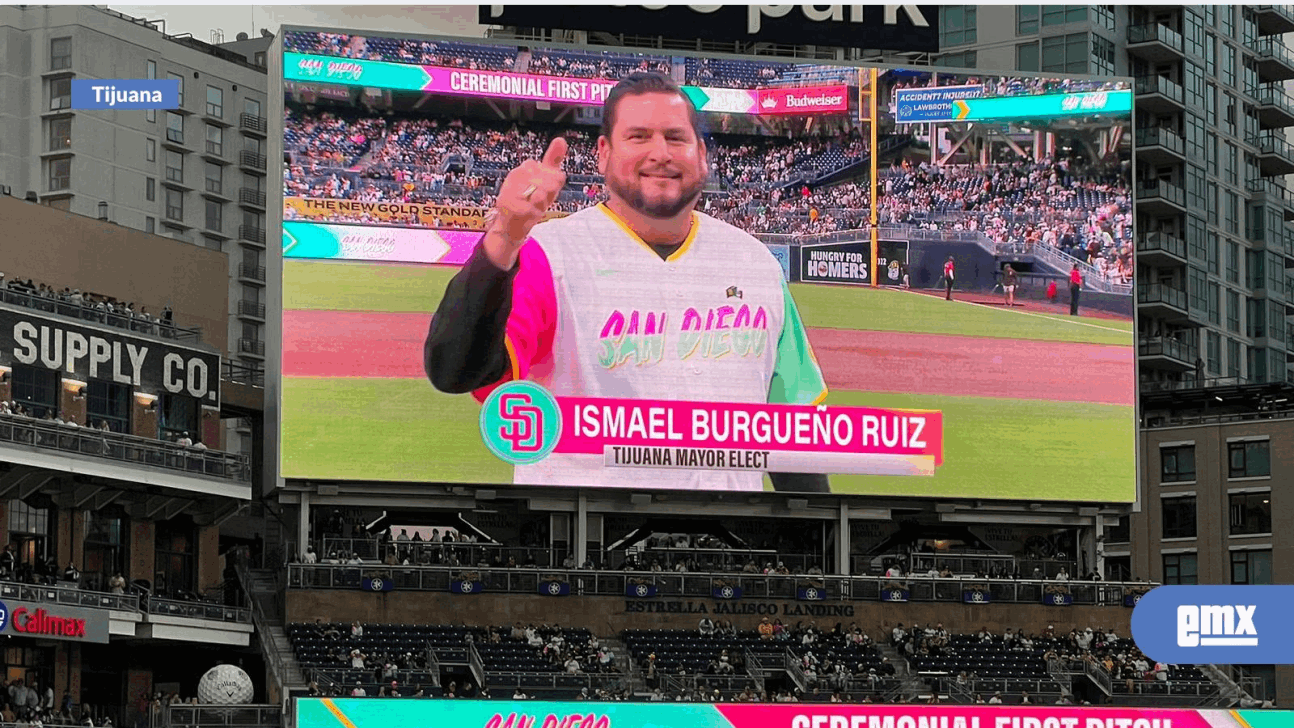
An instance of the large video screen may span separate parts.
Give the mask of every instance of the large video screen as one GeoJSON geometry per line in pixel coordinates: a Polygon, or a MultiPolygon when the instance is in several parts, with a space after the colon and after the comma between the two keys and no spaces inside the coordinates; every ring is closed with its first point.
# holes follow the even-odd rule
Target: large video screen
{"type": "Polygon", "coordinates": [[[1117,502],[1135,501],[1135,371],[1130,132],[1132,93],[1126,80],[1027,77],[740,58],[288,29],[284,36],[284,173],[281,475],[293,479],[810,493],[1117,502]]]}

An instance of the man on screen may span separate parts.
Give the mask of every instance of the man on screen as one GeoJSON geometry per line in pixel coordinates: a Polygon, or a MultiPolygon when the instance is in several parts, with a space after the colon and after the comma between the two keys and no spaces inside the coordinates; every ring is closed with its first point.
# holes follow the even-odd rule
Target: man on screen
{"type": "MultiPolygon", "coordinates": [[[[452,279],[432,321],[424,352],[426,373],[437,390],[485,398],[497,384],[526,378],[561,396],[759,403],[820,404],[827,389],[777,259],[754,237],[726,223],[694,210],[709,172],[696,109],[676,85],[661,74],[636,73],[619,82],[606,99],[597,158],[610,200],[565,217],[539,223],[566,184],[561,168],[568,144],[560,137],[553,140],[542,161],[526,160],[505,177],[488,230],[466,265],[452,279]]],[[[604,467],[602,455],[554,454],[533,465],[517,466],[514,481],[523,484],[620,485],[643,488],[763,490],[761,472],[638,468],[618,471],[604,467]]],[[[772,474],[778,490],[827,492],[827,476],[772,474]]]]}

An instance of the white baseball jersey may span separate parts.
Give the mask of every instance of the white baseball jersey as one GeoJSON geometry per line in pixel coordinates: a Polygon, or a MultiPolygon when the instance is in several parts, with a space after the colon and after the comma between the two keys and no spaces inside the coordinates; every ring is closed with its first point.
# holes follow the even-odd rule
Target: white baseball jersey
{"type": "MultiPolygon", "coordinates": [[[[694,212],[692,231],[677,251],[664,260],[605,205],[598,205],[536,226],[522,250],[506,334],[514,378],[536,381],[557,396],[729,402],[813,404],[821,401],[826,393],[821,371],[814,359],[780,264],[764,244],[731,224],[694,212]]],[[[736,490],[763,490],[761,472],[604,467],[602,455],[553,454],[536,464],[516,466],[514,482],[521,484],[736,490]]]]}

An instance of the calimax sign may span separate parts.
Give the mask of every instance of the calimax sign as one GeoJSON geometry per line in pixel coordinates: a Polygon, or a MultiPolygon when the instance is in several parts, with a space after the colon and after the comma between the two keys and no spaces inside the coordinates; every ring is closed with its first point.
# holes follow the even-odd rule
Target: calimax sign
{"type": "Polygon", "coordinates": [[[106,612],[62,605],[33,603],[9,600],[0,602],[0,633],[7,636],[106,644],[109,640],[109,618],[106,612]]]}

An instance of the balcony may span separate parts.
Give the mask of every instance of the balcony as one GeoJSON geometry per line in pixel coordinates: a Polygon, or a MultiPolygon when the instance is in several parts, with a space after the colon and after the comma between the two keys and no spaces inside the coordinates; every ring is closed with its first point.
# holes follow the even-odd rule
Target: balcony
{"type": "Polygon", "coordinates": [[[1138,109],[1149,111],[1159,114],[1181,113],[1185,109],[1184,98],[1184,90],[1181,85],[1169,79],[1156,75],[1137,77],[1134,84],[1135,103],[1138,109]]]}
{"type": "Polygon", "coordinates": [[[1186,245],[1182,239],[1161,232],[1143,233],[1137,237],[1136,252],[1137,263],[1161,267],[1175,267],[1185,265],[1187,261],[1186,245]]]}
{"type": "Polygon", "coordinates": [[[248,646],[253,631],[250,610],[208,602],[167,599],[149,595],[142,603],[146,617],[135,632],[138,638],[239,646],[248,646]]]}
{"type": "Polygon", "coordinates": [[[265,155],[249,151],[241,151],[239,155],[239,166],[245,168],[264,172],[267,167],[267,159],[265,155]]]}
{"type": "Polygon", "coordinates": [[[1248,7],[1252,11],[1258,28],[1258,32],[1262,35],[1276,35],[1294,32],[1294,8],[1286,5],[1254,5],[1248,7]]]}
{"type": "Polygon", "coordinates": [[[1184,47],[1182,35],[1176,31],[1158,23],[1147,23],[1128,27],[1127,47],[1129,54],[1154,62],[1165,62],[1179,60],[1183,57],[1184,47]]]}
{"type": "MultiPolygon", "coordinates": [[[[237,308],[238,315],[244,317],[255,318],[263,321],[265,318],[265,313],[266,309],[265,304],[254,301],[246,300],[239,300],[237,308]]],[[[263,353],[263,349],[260,353],[263,353]]]]}
{"type": "Polygon", "coordinates": [[[1294,126],[1294,104],[1280,85],[1270,85],[1261,87],[1258,92],[1256,110],[1261,130],[1273,129],[1294,126]]]}
{"type": "Polygon", "coordinates": [[[266,205],[266,193],[252,188],[243,187],[239,189],[238,201],[240,205],[260,208],[263,210],[266,205]]]}
{"type": "Polygon", "coordinates": [[[248,355],[258,357],[264,357],[264,350],[265,346],[263,341],[253,339],[239,338],[239,354],[248,355]]]}
{"type": "Polygon", "coordinates": [[[1199,355],[1198,348],[1169,337],[1155,337],[1151,338],[1142,338],[1138,344],[1139,366],[1178,372],[1191,371],[1195,369],[1195,363],[1199,355]]]}
{"type": "Polygon", "coordinates": [[[264,266],[257,266],[244,263],[239,266],[239,275],[240,279],[257,282],[264,283],[266,279],[266,270],[264,266]]]}
{"type": "Polygon", "coordinates": [[[1137,213],[1155,216],[1174,216],[1186,213],[1185,194],[1182,188],[1174,184],[1160,180],[1151,179],[1138,182],[1136,186],[1136,195],[1137,213]]]}
{"type": "Polygon", "coordinates": [[[201,155],[204,160],[223,165],[227,165],[228,161],[223,158],[223,154],[224,144],[214,141],[208,140],[204,142],[203,151],[201,155]]]}
{"type": "Polygon", "coordinates": [[[267,121],[265,117],[244,113],[239,116],[239,127],[241,131],[254,135],[264,137],[267,135],[267,121]]]}
{"type": "Polygon", "coordinates": [[[1258,151],[1257,157],[1260,171],[1264,176],[1276,176],[1289,174],[1294,172],[1294,148],[1284,139],[1273,134],[1266,134],[1246,139],[1247,143],[1257,147],[1258,151]]]}
{"type": "Polygon", "coordinates": [[[1294,78],[1294,58],[1279,36],[1270,36],[1259,40],[1254,47],[1256,54],[1255,62],[1260,82],[1266,83],[1284,81],[1294,78]]]}
{"type": "Polygon", "coordinates": [[[240,225],[238,229],[238,237],[240,241],[252,243],[264,249],[266,242],[266,234],[264,229],[247,225],[240,225]]]}
{"type": "Polygon", "coordinates": [[[147,335],[190,342],[202,342],[202,331],[200,327],[181,327],[174,324],[144,319],[124,313],[109,313],[88,305],[33,295],[20,290],[0,288],[0,303],[44,312],[101,326],[108,326],[147,335]]]}
{"type": "Polygon", "coordinates": [[[1185,142],[1182,136],[1168,129],[1159,127],[1139,128],[1135,133],[1135,142],[1136,154],[1139,162],[1148,162],[1154,164],[1175,164],[1186,161],[1185,142]]]}
{"type": "Polygon", "coordinates": [[[1170,322],[1184,322],[1189,321],[1189,310],[1187,292],[1162,284],[1142,284],[1137,287],[1137,300],[1139,312],[1160,318],[1170,322]]]}

